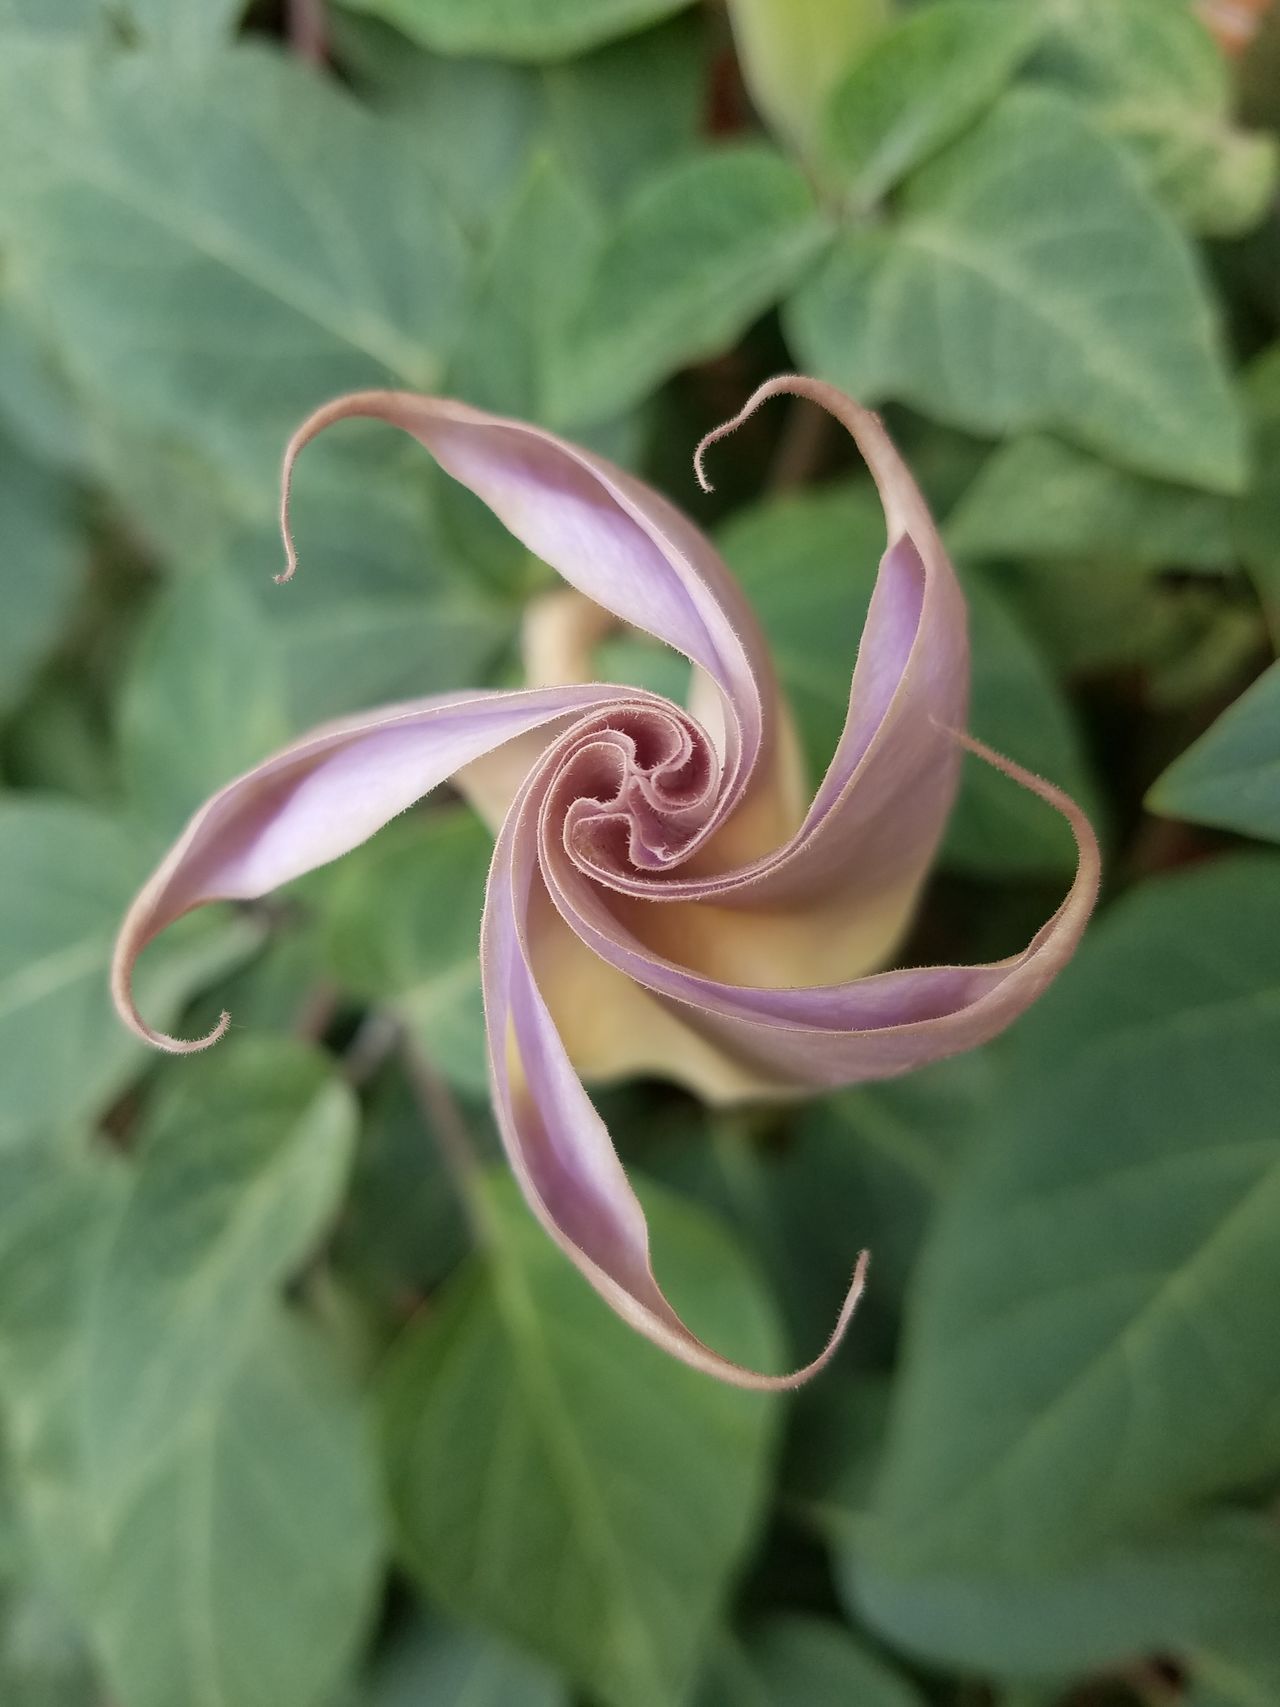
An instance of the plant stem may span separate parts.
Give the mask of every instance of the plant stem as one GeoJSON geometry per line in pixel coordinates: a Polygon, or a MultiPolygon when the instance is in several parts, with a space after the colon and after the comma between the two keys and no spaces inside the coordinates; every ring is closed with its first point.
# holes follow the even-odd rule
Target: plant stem
{"type": "Polygon", "coordinates": [[[491,1225],[480,1184],[480,1163],[464,1114],[451,1087],[418,1043],[401,1028],[400,1035],[401,1058],[414,1098],[428,1128],[439,1144],[443,1160],[456,1189],[476,1243],[482,1246],[491,1243],[491,1225]]]}
{"type": "Polygon", "coordinates": [[[358,1089],[366,1084],[401,1043],[401,1025],[393,1015],[382,1010],[375,1009],[363,1020],[343,1055],[342,1066],[344,1076],[354,1089],[358,1089]]]}
{"type": "Polygon", "coordinates": [[[323,0],[287,0],[287,20],[288,38],[295,53],[306,62],[318,66],[324,66],[328,59],[329,33],[323,0]]]}

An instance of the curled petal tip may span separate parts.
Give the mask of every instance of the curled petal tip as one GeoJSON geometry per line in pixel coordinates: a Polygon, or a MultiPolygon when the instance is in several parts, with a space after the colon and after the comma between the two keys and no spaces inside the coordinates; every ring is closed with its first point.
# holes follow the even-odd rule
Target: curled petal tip
{"type": "Polygon", "coordinates": [[[870,1260],[870,1251],[865,1249],[859,1255],[835,1324],[824,1348],[810,1363],[790,1375],[764,1382],[763,1386],[776,1389],[793,1390],[805,1385],[825,1370],[840,1350],[864,1292],[870,1260]]]}
{"type": "Polygon", "coordinates": [[[838,1348],[850,1323],[865,1290],[871,1252],[865,1248],[859,1255],[854,1268],[849,1287],[842,1305],[827,1353],[834,1353],[838,1348]]]}
{"type": "Polygon", "coordinates": [[[816,1358],[793,1375],[782,1379],[777,1385],[794,1389],[807,1383],[825,1370],[840,1349],[864,1292],[870,1259],[870,1251],[865,1249],[859,1254],[850,1283],[828,1342],[816,1358]]]}
{"type": "Polygon", "coordinates": [[[320,406],[295,430],[286,447],[282,464],[279,525],[286,552],[286,567],[272,579],[279,585],[291,580],[297,568],[297,557],[290,521],[290,505],[293,476],[298,457],[305,446],[329,426],[344,419],[366,417],[377,419],[394,419],[387,407],[404,401],[403,395],[384,391],[361,391],[342,396],[320,406]]]}
{"type": "Polygon", "coordinates": [[[1022,786],[1059,812],[1066,819],[1076,841],[1080,859],[1076,886],[1083,891],[1091,889],[1095,899],[1100,876],[1101,856],[1096,833],[1087,815],[1065,791],[998,752],[976,737],[964,731],[939,725],[961,746],[1022,786]]]}
{"type": "Polygon", "coordinates": [[[231,1014],[223,1009],[216,1024],[204,1036],[193,1039],[178,1039],[162,1034],[151,1033],[151,1040],[167,1052],[181,1054],[198,1053],[213,1046],[225,1036],[231,1024],[231,1014]]]}
{"type": "MultiPolygon", "coordinates": [[[[793,1391],[809,1383],[826,1369],[840,1349],[865,1289],[870,1252],[861,1251],[835,1323],[822,1350],[810,1362],[788,1373],[776,1374],[762,1372],[726,1359],[695,1337],[663,1300],[660,1314],[644,1309],[636,1316],[624,1308],[620,1313],[657,1345],[691,1367],[747,1392],[776,1393],[793,1391]]],[[[579,1261],[582,1254],[561,1231],[549,1226],[559,1245],[590,1275],[592,1267],[579,1261]]],[[[632,1303],[637,1300],[634,1292],[630,1293],[632,1303]]],[[[614,1287],[620,1283],[610,1275],[614,1287]]]]}
{"type": "Polygon", "coordinates": [[[709,431],[700,441],[695,449],[693,463],[696,478],[703,492],[709,494],[714,491],[714,486],[705,473],[705,454],[712,446],[733,433],[755,406],[753,401],[734,416],[709,431]]]}
{"type": "Polygon", "coordinates": [[[131,1029],[144,1041],[166,1053],[183,1055],[199,1053],[218,1043],[226,1035],[231,1023],[230,1011],[223,1010],[216,1024],[203,1036],[192,1039],[182,1039],[157,1030],[147,1024],[131,1005],[120,1009],[122,1016],[131,1029]]]}
{"type": "Polygon", "coordinates": [[[804,388],[807,383],[792,375],[778,375],[762,383],[736,414],[708,432],[695,448],[693,462],[695,475],[702,490],[708,494],[714,491],[714,487],[705,474],[705,454],[710,447],[733,433],[768,399],[781,393],[810,394],[804,388]]]}
{"type": "Polygon", "coordinates": [[[704,460],[706,451],[723,432],[724,428],[717,428],[705,436],[695,449],[693,463],[695,476],[702,491],[707,494],[714,492],[714,485],[706,476],[704,460]]]}

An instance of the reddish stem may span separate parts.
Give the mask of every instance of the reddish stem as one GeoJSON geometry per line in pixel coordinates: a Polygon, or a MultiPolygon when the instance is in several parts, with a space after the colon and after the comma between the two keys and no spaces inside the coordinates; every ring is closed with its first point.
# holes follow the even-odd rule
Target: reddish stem
{"type": "Polygon", "coordinates": [[[1261,27],[1264,15],[1271,8],[1272,0],[1200,0],[1198,9],[1201,15],[1224,49],[1229,53],[1238,55],[1245,52],[1261,27]]]}
{"type": "Polygon", "coordinates": [[[329,33],[323,0],[287,0],[287,20],[288,38],[295,53],[306,62],[318,66],[325,66],[328,58],[329,33]]]}

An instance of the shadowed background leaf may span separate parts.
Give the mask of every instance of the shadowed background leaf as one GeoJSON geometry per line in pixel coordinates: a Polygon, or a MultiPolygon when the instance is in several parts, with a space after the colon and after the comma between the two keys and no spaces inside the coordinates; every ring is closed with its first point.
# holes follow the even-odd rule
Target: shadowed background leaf
{"type": "Polygon", "coordinates": [[[770,1707],[802,1700],[814,1707],[839,1707],[854,1700],[862,1707],[922,1707],[923,1696],[838,1625],[804,1617],[782,1615],[754,1629],[742,1645],[726,1643],[697,1699],[697,1707],[770,1707]]]}
{"type": "Polygon", "coordinates": [[[1158,781],[1148,797],[1149,808],[1164,815],[1213,825],[1271,841],[1280,840],[1280,665],[1274,664],[1158,781]]]}

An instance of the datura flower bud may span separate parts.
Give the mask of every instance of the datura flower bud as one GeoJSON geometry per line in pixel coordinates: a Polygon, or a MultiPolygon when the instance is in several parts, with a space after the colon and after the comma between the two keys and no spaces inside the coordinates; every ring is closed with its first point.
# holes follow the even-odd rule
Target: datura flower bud
{"type": "Polygon", "coordinates": [[[661,495],[608,462],[539,428],[451,401],[377,390],[326,405],[297,432],[286,453],[282,519],[291,576],[295,562],[288,520],[289,475],[300,449],[330,422],[367,416],[405,429],[579,594],[529,645],[560,677],[579,674],[596,632],[581,600],[679,650],[694,666],[689,708],[636,689],[580,680],[539,681],[521,690],[450,693],[387,707],[320,727],[220,790],[196,814],[128,911],[116,945],[112,992],[122,1017],[142,1038],[173,1052],[206,1048],[227,1030],[227,1014],[209,1036],[187,1043],[156,1033],[137,1012],[131,984],[139,952],[170,923],[205,902],[256,898],[344,854],[451,777],[497,826],[479,938],[493,1102],[509,1161],[534,1215],[607,1302],[640,1332],[684,1362],[743,1388],[789,1388],[818,1372],[835,1352],[863,1286],[865,1252],[826,1349],[790,1375],[762,1375],[729,1362],[692,1335],[653,1276],[645,1215],[582,1081],[645,1068],[669,1073],[713,1099],[801,1092],[889,1077],[987,1042],[1019,1017],[1074,953],[1097,893],[1100,855],[1090,823],[1068,797],[965,735],[969,666],[965,599],[924,500],[879,420],[830,386],[794,376],[770,380],[696,456],[769,397],[788,392],[820,404],[849,430],[867,463],[883,504],[888,539],[853,671],[847,720],[829,767],[807,805],[800,794],[794,744],[762,634],[734,579],[707,538],[661,495]],[[965,747],[1059,810],[1075,833],[1079,869],[1063,903],[1022,952],[995,964],[883,970],[909,920],[947,820],[965,747]]]}

